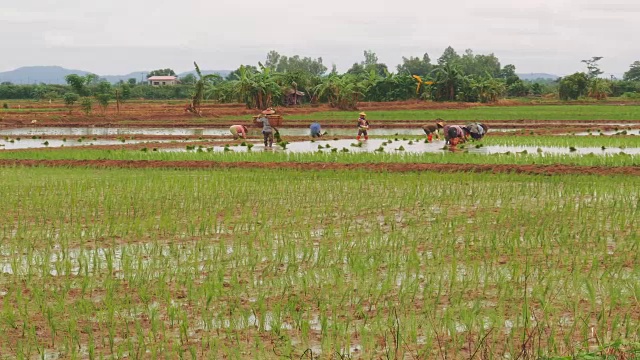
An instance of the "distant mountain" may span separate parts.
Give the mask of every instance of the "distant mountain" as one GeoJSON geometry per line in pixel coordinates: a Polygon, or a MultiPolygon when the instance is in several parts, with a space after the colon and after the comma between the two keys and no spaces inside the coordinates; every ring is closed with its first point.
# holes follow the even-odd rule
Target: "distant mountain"
{"type": "MultiPolygon", "coordinates": [[[[229,75],[232,71],[230,70],[201,70],[202,75],[218,74],[219,75],[224,78],[225,77],[229,75]]],[[[178,77],[181,78],[188,74],[191,74],[196,75],[195,69],[191,71],[183,72],[178,74],[178,77]]]]}
{"type": "MultiPolygon", "coordinates": [[[[66,84],[65,76],[72,74],[84,76],[92,72],[81,70],[75,70],[63,68],[59,66],[31,66],[29,67],[23,67],[10,71],[4,72],[0,72],[0,83],[5,82],[10,82],[14,84],[37,84],[41,83],[50,84],[66,84]]],[[[128,79],[133,78],[138,82],[146,80],[148,71],[138,71],[123,75],[101,75],[97,74],[100,78],[113,83],[117,83],[122,80],[126,82],[128,79]]],[[[228,70],[202,70],[203,75],[217,73],[224,77],[232,71],[228,70]]],[[[178,74],[178,77],[182,77],[190,73],[195,74],[195,71],[189,71],[178,74]]]]}
{"type": "Polygon", "coordinates": [[[128,79],[132,78],[136,79],[137,84],[138,83],[142,80],[146,80],[147,78],[148,71],[136,71],[138,72],[134,72],[124,75],[110,75],[100,76],[101,79],[104,79],[109,82],[113,84],[117,83],[121,81],[127,82],[129,80],[128,79]]]}
{"type": "Polygon", "coordinates": [[[59,84],[66,84],[64,77],[71,74],[86,75],[90,73],[86,71],[67,69],[57,66],[34,66],[30,67],[23,67],[10,71],[4,72],[0,72],[0,83],[5,82],[10,82],[16,84],[32,84],[36,83],[59,84]]]}
{"type": "Polygon", "coordinates": [[[530,73],[526,74],[516,74],[521,78],[519,79],[531,81],[539,79],[548,80],[556,80],[560,77],[559,76],[551,74],[545,73],[530,73]]]}

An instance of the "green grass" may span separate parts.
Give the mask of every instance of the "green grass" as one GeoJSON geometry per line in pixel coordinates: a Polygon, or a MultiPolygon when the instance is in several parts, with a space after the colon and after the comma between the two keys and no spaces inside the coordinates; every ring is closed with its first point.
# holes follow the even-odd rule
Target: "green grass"
{"type": "Polygon", "coordinates": [[[2,211],[0,215],[0,334],[0,358],[40,358],[42,353],[58,351],[61,358],[127,357],[297,359],[308,349],[324,358],[345,356],[379,358],[469,358],[475,348],[493,358],[518,358],[523,346],[535,356],[565,356],[593,350],[595,333],[602,344],[639,341],[640,325],[637,315],[640,282],[638,177],[541,176],[478,174],[389,174],[354,171],[229,170],[215,171],[55,169],[0,168],[2,211]]]}
{"type": "Polygon", "coordinates": [[[628,148],[640,148],[640,136],[568,136],[501,136],[495,137],[487,136],[480,142],[471,142],[466,145],[470,146],[474,146],[479,143],[486,145],[504,145],[537,146],[570,147],[568,146],[583,147],[600,147],[604,146],[607,148],[617,147],[628,148]]]}
{"type": "MultiPolygon", "coordinates": [[[[416,154],[404,153],[291,153],[254,151],[250,152],[164,152],[121,150],[58,149],[54,151],[45,151],[33,150],[9,152],[0,151],[0,159],[72,160],[149,160],[172,161],[214,161],[231,162],[244,161],[267,162],[339,163],[428,163],[441,164],[445,163],[458,164],[506,164],[525,165],[536,164],[545,165],[560,164],[586,166],[640,166],[640,155],[617,154],[611,155],[588,155],[576,156],[572,155],[534,154],[498,154],[490,155],[467,153],[462,152],[454,153],[449,152],[416,154]]],[[[472,144],[467,146],[476,146],[472,144]]]]}
{"type": "MultiPolygon", "coordinates": [[[[366,111],[366,107],[362,107],[367,113],[367,117],[374,125],[376,121],[396,121],[409,120],[414,121],[419,120],[430,121],[437,118],[451,121],[456,120],[519,120],[523,119],[532,120],[640,120],[640,105],[627,105],[597,104],[595,105],[545,105],[523,106],[482,106],[464,109],[438,110],[422,110],[372,111],[366,111]]],[[[297,114],[285,115],[285,120],[313,120],[318,121],[325,120],[353,122],[357,120],[359,111],[330,111],[305,114],[297,114]]],[[[246,116],[231,116],[223,118],[226,120],[235,119],[246,119],[246,116]]]]}

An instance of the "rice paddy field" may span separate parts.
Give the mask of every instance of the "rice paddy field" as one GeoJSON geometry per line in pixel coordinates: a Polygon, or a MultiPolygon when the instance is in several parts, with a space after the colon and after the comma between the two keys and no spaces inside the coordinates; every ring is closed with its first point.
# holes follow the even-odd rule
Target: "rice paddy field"
{"type": "MultiPolygon", "coordinates": [[[[0,130],[0,359],[593,359],[635,359],[640,357],[640,146],[638,106],[618,106],[629,110],[623,129],[602,132],[590,124],[583,135],[555,131],[564,126],[581,124],[574,108],[570,120],[554,119],[554,133],[535,134],[526,129],[492,135],[451,149],[440,140],[425,144],[424,136],[377,134],[363,144],[344,134],[313,141],[295,132],[273,150],[265,150],[258,135],[235,141],[222,134],[148,132],[142,128],[123,136],[116,127],[85,136],[73,129],[49,133],[45,126],[30,134],[27,126],[0,130]]],[[[592,119],[616,120],[602,110],[613,106],[586,108],[592,119]]],[[[508,108],[497,120],[532,116],[511,114],[508,108]]],[[[398,112],[387,115],[390,121],[409,115],[398,112]]]]}

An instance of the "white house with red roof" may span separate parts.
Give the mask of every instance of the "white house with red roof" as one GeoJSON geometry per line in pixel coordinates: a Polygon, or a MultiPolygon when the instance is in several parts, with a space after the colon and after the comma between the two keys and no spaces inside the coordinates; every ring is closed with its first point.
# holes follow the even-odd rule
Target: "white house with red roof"
{"type": "Polygon", "coordinates": [[[176,85],[178,82],[178,78],[175,76],[152,76],[147,79],[150,86],[165,86],[176,85]]]}

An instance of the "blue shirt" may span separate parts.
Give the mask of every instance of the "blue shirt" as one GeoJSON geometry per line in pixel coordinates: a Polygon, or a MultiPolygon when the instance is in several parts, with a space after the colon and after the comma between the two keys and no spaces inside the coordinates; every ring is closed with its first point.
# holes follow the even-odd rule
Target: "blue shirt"
{"type": "Polygon", "coordinates": [[[311,133],[312,134],[320,134],[321,130],[321,127],[319,123],[312,123],[310,127],[311,133]]]}

